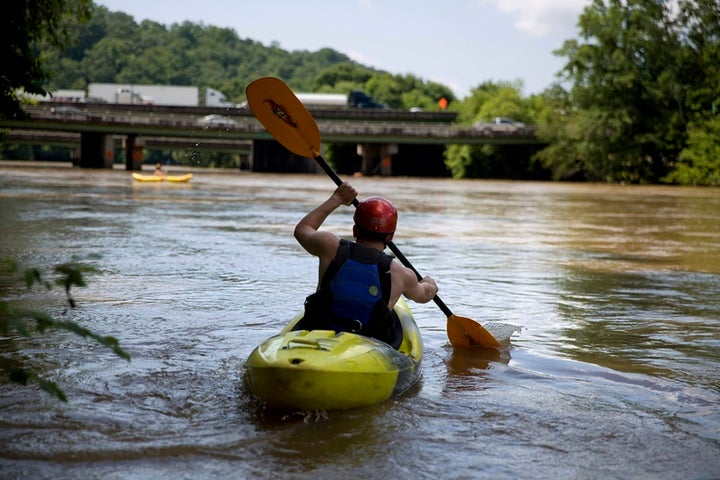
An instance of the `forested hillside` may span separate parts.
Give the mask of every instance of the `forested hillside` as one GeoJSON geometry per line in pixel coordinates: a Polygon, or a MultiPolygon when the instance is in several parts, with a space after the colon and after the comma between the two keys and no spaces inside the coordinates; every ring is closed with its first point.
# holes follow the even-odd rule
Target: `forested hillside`
{"type": "Polygon", "coordinates": [[[296,91],[348,93],[351,88],[365,89],[379,101],[396,108],[415,106],[437,110],[436,102],[442,97],[453,100],[452,90],[445,86],[423,81],[411,75],[405,76],[392,75],[358,64],[345,55],[329,48],[316,51],[286,51],[275,45],[267,45],[242,37],[242,33],[229,29],[188,22],[180,24],[164,25],[148,20],[137,23],[133,17],[121,12],[112,12],[103,6],[92,5],[90,21],[73,26],[74,45],[64,50],[47,47],[43,52],[47,66],[54,76],[46,87],[51,90],[60,88],[83,89],[91,82],[185,85],[219,89],[233,102],[243,101],[246,84],[259,77],[270,75],[282,78],[296,91]]]}

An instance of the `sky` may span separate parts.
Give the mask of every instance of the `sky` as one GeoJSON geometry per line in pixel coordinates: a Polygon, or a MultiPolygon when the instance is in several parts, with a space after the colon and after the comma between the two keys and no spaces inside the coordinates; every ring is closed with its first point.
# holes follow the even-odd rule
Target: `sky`
{"type": "Polygon", "coordinates": [[[554,82],[566,59],[552,54],[568,39],[576,37],[578,17],[590,0],[95,0],[96,4],[131,15],[138,22],[148,19],[168,26],[186,21],[212,26],[231,28],[240,38],[253,40],[268,46],[274,44],[287,51],[307,50],[312,52],[328,47],[345,54],[361,64],[400,75],[412,74],[426,81],[433,81],[449,86],[459,98],[465,98],[472,89],[487,81],[522,81],[524,95],[540,93],[554,82]]]}

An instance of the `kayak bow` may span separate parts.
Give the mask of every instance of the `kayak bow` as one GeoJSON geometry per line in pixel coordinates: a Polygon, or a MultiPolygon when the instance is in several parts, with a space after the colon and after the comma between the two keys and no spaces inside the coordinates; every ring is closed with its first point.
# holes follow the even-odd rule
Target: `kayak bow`
{"type": "Polygon", "coordinates": [[[406,303],[401,299],[395,307],[403,329],[403,339],[398,351],[381,341],[353,333],[324,330],[291,330],[302,317],[301,313],[277,335],[268,339],[253,350],[245,363],[245,379],[251,393],[268,407],[281,409],[312,410],[325,409],[330,410],[349,409],[377,404],[408,390],[419,378],[423,347],[419,330],[406,303]]]}

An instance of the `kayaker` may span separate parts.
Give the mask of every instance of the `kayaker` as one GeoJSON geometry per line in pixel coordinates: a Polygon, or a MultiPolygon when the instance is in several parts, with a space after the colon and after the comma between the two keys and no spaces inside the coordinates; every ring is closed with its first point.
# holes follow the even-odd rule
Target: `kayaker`
{"type": "Polygon", "coordinates": [[[159,163],[157,163],[155,167],[154,175],[159,176],[164,176],[166,173],[161,164],[159,163]]]}
{"type": "Polygon", "coordinates": [[[328,216],[341,205],[350,205],[358,193],[349,183],[343,182],[327,200],[307,214],[295,227],[294,236],[305,250],[319,259],[319,279],[316,292],[306,298],[304,319],[296,325],[296,329],[328,329],[354,332],[379,339],[397,348],[403,339],[399,320],[392,310],[401,295],[418,303],[427,303],[436,295],[438,288],[435,281],[428,275],[419,282],[415,273],[384,253],[384,249],[394,236],[397,222],[397,211],[390,201],[382,197],[369,197],[359,203],[354,215],[353,235],[356,242],[341,240],[331,232],[319,229],[328,216]]]}

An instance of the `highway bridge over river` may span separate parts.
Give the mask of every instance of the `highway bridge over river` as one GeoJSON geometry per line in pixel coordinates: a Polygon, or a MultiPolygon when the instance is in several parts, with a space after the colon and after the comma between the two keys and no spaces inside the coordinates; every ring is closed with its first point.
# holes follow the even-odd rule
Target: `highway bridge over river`
{"type": "MultiPolygon", "coordinates": [[[[120,144],[124,148],[126,169],[140,170],[144,148],[228,151],[242,156],[247,167],[254,171],[315,171],[313,160],[300,159],[277,144],[247,108],[216,108],[105,104],[73,104],[41,103],[25,106],[28,119],[0,121],[0,127],[10,130],[5,142],[68,146],[77,150],[79,166],[90,168],[112,168],[115,147],[120,144]],[[202,123],[203,117],[210,114],[221,115],[230,119],[230,124],[202,123]]],[[[318,124],[324,143],[354,144],[361,161],[360,169],[365,175],[378,172],[384,175],[393,175],[393,159],[404,152],[414,156],[418,172],[420,163],[442,163],[442,153],[447,144],[540,145],[533,128],[501,125],[478,128],[468,128],[454,124],[455,114],[450,112],[415,112],[379,109],[310,109],[318,124]]]]}

